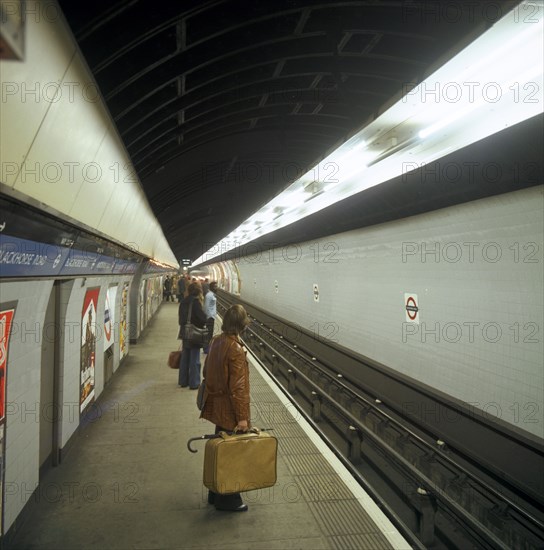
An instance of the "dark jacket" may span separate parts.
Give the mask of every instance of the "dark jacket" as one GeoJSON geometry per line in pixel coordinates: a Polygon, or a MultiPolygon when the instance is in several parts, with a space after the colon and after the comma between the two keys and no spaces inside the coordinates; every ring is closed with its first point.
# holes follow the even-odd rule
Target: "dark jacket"
{"type": "MultiPolygon", "coordinates": [[[[195,295],[188,296],[180,303],[178,311],[178,322],[181,328],[187,321],[189,306],[192,302],[191,319],[191,323],[200,328],[204,328],[207,319],[200,302],[195,295]]],[[[192,346],[185,342],[183,343],[184,347],[190,348],[199,346],[192,346]]]]}
{"type": "Polygon", "coordinates": [[[234,429],[239,421],[244,420],[250,421],[250,402],[249,369],[245,351],[237,336],[222,334],[213,338],[210,344],[203,371],[206,384],[205,395],[205,405],[201,413],[201,417],[229,431],[234,429]]]}

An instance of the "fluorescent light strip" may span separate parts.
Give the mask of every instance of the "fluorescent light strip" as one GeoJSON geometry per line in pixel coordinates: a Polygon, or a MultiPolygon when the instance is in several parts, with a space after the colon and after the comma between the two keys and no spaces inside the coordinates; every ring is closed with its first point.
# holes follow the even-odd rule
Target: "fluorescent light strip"
{"type": "Polygon", "coordinates": [[[366,127],[305,174],[194,262],[196,266],[310,215],[352,195],[396,177],[408,166],[415,168],[491,135],[505,128],[537,115],[543,111],[543,94],[544,39],[542,15],[544,2],[523,1],[487,31],[366,127]],[[319,180],[324,191],[313,197],[303,186],[319,180]],[[462,90],[461,99],[454,101],[443,93],[446,87],[462,90]],[[501,92],[500,97],[483,96],[486,89],[501,92]],[[282,207],[282,216],[271,215],[276,207],[282,207]],[[257,221],[262,222],[257,230],[248,231],[257,221]],[[471,117],[468,124],[465,119],[470,113],[471,117]]]}

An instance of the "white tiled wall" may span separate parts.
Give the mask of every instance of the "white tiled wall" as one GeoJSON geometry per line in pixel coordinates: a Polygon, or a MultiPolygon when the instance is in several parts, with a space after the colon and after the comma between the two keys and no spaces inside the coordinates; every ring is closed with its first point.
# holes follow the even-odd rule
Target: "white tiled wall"
{"type": "Polygon", "coordinates": [[[538,436],[544,436],[543,299],[543,187],[539,186],[451,207],[282,249],[277,249],[241,259],[238,264],[242,280],[242,298],[383,364],[466,402],[538,436]],[[418,298],[420,324],[406,323],[404,293],[415,293],[418,298]],[[313,299],[313,282],[319,285],[319,303],[313,299]]]}

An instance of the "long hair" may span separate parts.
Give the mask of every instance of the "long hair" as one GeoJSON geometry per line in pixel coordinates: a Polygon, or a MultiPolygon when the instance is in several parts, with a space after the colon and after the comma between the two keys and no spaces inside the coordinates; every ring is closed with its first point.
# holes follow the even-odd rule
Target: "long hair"
{"type": "Polygon", "coordinates": [[[203,297],[201,284],[198,282],[194,282],[190,284],[189,285],[187,291],[188,296],[194,295],[200,302],[202,306],[203,302],[203,297]]]}
{"type": "Polygon", "coordinates": [[[235,304],[228,309],[223,317],[222,330],[225,334],[239,335],[251,322],[243,306],[239,304],[235,304]]]}

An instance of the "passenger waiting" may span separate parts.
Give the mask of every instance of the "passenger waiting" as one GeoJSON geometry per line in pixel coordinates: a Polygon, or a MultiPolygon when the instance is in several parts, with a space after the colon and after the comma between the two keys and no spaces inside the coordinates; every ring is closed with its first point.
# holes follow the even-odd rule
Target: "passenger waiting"
{"type": "MultiPolygon", "coordinates": [[[[204,394],[204,405],[200,416],[216,425],[215,433],[222,431],[237,431],[244,432],[248,431],[250,424],[250,402],[249,369],[245,348],[240,339],[240,335],[250,323],[249,319],[245,310],[242,305],[233,305],[225,313],[222,326],[222,334],[214,337],[210,343],[209,353],[206,357],[203,374],[206,382],[206,388],[204,394]]],[[[245,511],[249,508],[242,501],[240,493],[222,495],[209,491],[208,496],[208,502],[215,505],[217,510],[238,511],[245,511]]]]}
{"type": "MultiPolygon", "coordinates": [[[[200,350],[202,346],[197,346],[187,341],[183,340],[178,382],[182,388],[188,386],[193,390],[199,389],[200,381],[200,350]]],[[[191,317],[190,322],[197,327],[204,328],[207,319],[202,307],[203,298],[201,285],[197,282],[189,284],[187,292],[188,296],[179,304],[178,321],[180,326],[180,330],[178,338],[181,338],[182,328],[187,322],[189,310],[189,306],[192,306],[191,317]]]]}

